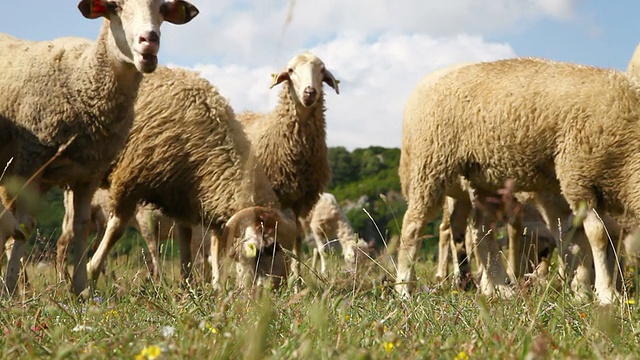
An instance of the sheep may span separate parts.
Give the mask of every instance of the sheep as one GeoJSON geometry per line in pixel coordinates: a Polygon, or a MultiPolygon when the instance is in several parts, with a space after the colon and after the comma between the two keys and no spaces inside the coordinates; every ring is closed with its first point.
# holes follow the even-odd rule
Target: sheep
{"type": "MultiPolygon", "coordinates": [[[[274,76],[271,88],[282,83],[278,105],[269,113],[246,112],[238,115],[238,120],[242,123],[257,157],[264,169],[283,207],[292,209],[296,219],[306,217],[319,198],[320,194],[327,186],[331,176],[326,141],[326,130],[323,82],[332,87],[339,95],[338,81],[326,67],[320,58],[308,51],[293,57],[282,72],[274,76]]],[[[299,279],[300,265],[295,259],[292,263],[292,279],[299,279]]],[[[301,248],[302,238],[297,238],[293,251],[297,259],[301,259],[301,248]]]]}
{"type": "Polygon", "coordinates": [[[507,179],[513,179],[515,192],[549,193],[564,198],[572,211],[584,218],[583,227],[592,251],[595,274],[595,294],[597,301],[603,304],[611,303],[619,296],[615,274],[617,263],[614,254],[616,243],[609,244],[603,223],[612,239],[619,240],[619,230],[613,221],[600,216],[607,214],[634,222],[640,211],[640,198],[637,194],[640,162],[640,128],[637,122],[640,116],[640,89],[635,80],[617,71],[533,58],[518,58],[464,66],[441,71],[424,78],[410,96],[404,111],[402,148],[399,172],[403,193],[409,205],[404,216],[398,262],[396,290],[405,297],[410,295],[415,277],[413,268],[420,233],[427,221],[435,216],[451,186],[461,175],[469,180],[473,188],[495,194],[507,179]]]}
{"type": "Polygon", "coordinates": [[[338,240],[342,249],[344,260],[348,268],[354,268],[362,257],[361,253],[368,253],[368,244],[355,233],[348,219],[340,207],[337,200],[333,194],[325,192],[321,194],[319,199],[309,214],[304,218],[300,219],[300,223],[304,232],[312,235],[316,247],[313,254],[313,264],[314,269],[318,256],[320,259],[321,271],[322,275],[326,273],[326,262],[324,252],[324,248],[334,239],[338,240]]]}
{"type": "Polygon", "coordinates": [[[631,76],[636,76],[636,77],[640,76],[640,45],[638,45],[635,50],[630,60],[627,68],[626,73],[631,76]]]}
{"type": "MultiPolygon", "coordinates": [[[[156,281],[159,277],[158,242],[171,238],[175,234],[183,234],[187,232],[177,227],[184,226],[163,215],[159,210],[148,204],[138,206],[135,213],[127,225],[134,228],[140,232],[148,247],[151,263],[151,274],[156,281]]],[[[100,239],[102,239],[109,214],[109,192],[105,189],[99,189],[93,194],[91,215],[92,231],[96,233],[94,245],[97,247],[100,239]]],[[[203,263],[208,264],[208,259],[211,243],[209,234],[202,226],[198,225],[191,230],[192,236],[191,241],[191,253],[193,257],[193,264],[203,263]]],[[[62,226],[63,232],[57,242],[57,252],[56,263],[61,280],[64,280],[66,273],[66,254],[70,239],[70,219],[64,217],[62,226]]],[[[65,206],[72,206],[68,203],[69,193],[64,191],[65,206]]]]}
{"type": "MultiPolygon", "coordinates": [[[[0,113],[0,163],[5,164],[13,160],[2,183],[15,187],[11,192],[22,192],[10,208],[29,233],[34,227],[33,209],[24,193],[41,194],[51,187],[57,185],[68,186],[73,195],[73,209],[69,209],[73,220],[73,240],[76,245],[73,280],[73,290],[78,295],[86,286],[85,247],[91,197],[100,180],[123,145],[133,120],[133,102],[143,73],[152,73],[156,68],[160,36],[159,29],[163,21],[179,24],[187,23],[198,14],[197,8],[184,0],[121,0],[117,1],[97,0],[80,0],[78,7],[83,16],[90,19],[104,17],[103,26],[96,42],[83,39],[67,38],[37,42],[18,39],[4,34],[0,35],[0,91],[2,95],[0,113]]],[[[15,289],[20,259],[24,252],[26,241],[17,241],[14,246],[5,281],[10,294],[15,289]]],[[[12,195],[5,194],[5,202],[12,195]]]]}
{"type": "Polygon", "coordinates": [[[248,268],[246,273],[251,274],[257,265],[261,278],[267,276],[257,259],[263,257],[276,261],[282,261],[280,248],[291,249],[296,230],[295,221],[285,216],[262,168],[255,160],[249,143],[228,102],[213,85],[192,71],[160,67],[153,73],[144,77],[135,105],[135,119],[126,145],[111,169],[107,179],[111,203],[109,207],[111,211],[103,238],[88,265],[88,271],[93,280],[97,279],[108,252],[120,237],[140,202],[152,204],[166,216],[185,226],[177,226],[179,240],[182,277],[189,278],[191,258],[188,244],[192,225],[202,224],[213,229],[210,261],[212,266],[212,281],[215,287],[220,287],[220,262],[225,254],[232,256],[237,262],[248,268]]]}

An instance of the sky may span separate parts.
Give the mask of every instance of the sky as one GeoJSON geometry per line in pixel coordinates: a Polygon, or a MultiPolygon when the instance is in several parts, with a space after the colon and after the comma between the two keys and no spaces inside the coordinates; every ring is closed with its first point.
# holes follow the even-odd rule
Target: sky
{"type": "MultiPolygon", "coordinates": [[[[272,74],[283,69],[290,58],[305,50],[317,54],[340,83],[340,95],[325,87],[327,142],[328,146],[343,146],[350,150],[371,146],[400,147],[402,112],[407,98],[420,79],[434,70],[459,62],[488,61],[519,56],[530,56],[624,70],[640,38],[640,0],[314,0],[189,0],[201,10],[196,18],[184,25],[162,24],[160,64],[184,67],[198,71],[228,98],[235,111],[268,111],[276,105],[278,88],[269,89],[272,74]]],[[[77,1],[8,0],[0,16],[0,32],[31,40],[46,40],[64,36],[75,36],[96,39],[102,20],[86,20],[77,9],[77,1]]]]}

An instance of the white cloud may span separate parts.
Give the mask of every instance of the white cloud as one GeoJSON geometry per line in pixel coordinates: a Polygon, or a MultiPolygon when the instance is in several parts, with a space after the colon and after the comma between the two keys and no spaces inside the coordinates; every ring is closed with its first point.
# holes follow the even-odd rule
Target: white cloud
{"type": "MultiPolygon", "coordinates": [[[[399,147],[401,139],[402,110],[409,94],[422,77],[433,70],[457,62],[480,61],[514,56],[512,48],[505,44],[487,43],[482,37],[462,35],[444,38],[433,38],[423,35],[384,35],[370,42],[364,35],[354,33],[339,37],[329,42],[309,49],[321,58],[334,76],[340,80],[341,94],[337,95],[326,86],[327,126],[327,141],[329,146],[344,146],[350,149],[375,145],[390,147],[399,147]]],[[[229,98],[232,105],[237,112],[247,110],[268,111],[276,104],[278,89],[269,89],[272,74],[281,68],[261,66],[256,67],[232,65],[227,66],[209,65],[197,65],[192,67],[216,85],[222,94],[229,98]]]]}

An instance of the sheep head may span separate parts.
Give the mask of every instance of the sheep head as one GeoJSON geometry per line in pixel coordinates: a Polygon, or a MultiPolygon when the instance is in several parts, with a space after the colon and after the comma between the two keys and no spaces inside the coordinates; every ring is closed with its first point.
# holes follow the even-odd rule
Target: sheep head
{"type": "Polygon", "coordinates": [[[255,264],[258,259],[263,255],[270,256],[277,252],[280,247],[288,249],[292,249],[296,236],[296,225],[294,220],[284,215],[280,210],[263,207],[255,206],[243,209],[233,215],[227,222],[224,228],[223,237],[228,245],[232,247],[230,254],[233,258],[242,263],[250,263],[255,264]]]}
{"type": "Polygon", "coordinates": [[[111,35],[108,40],[108,47],[120,62],[135,64],[136,69],[143,73],[153,72],[157,66],[157,56],[160,44],[160,25],[164,20],[176,24],[183,24],[188,22],[198,14],[198,9],[187,1],[179,0],[81,0],[78,5],[79,10],[85,18],[93,19],[102,17],[108,19],[111,35]]]}
{"type": "Polygon", "coordinates": [[[364,240],[360,238],[355,238],[358,240],[353,240],[351,239],[345,242],[342,250],[343,254],[343,257],[348,268],[353,269],[359,264],[361,264],[363,260],[367,258],[371,251],[369,244],[364,240]]]}
{"type": "Polygon", "coordinates": [[[309,52],[305,52],[292,58],[289,62],[286,69],[278,74],[274,74],[271,88],[285,81],[289,81],[292,94],[299,104],[307,108],[313,106],[321,96],[322,90],[322,83],[325,82],[330,86],[339,94],[338,80],[336,80],[329,70],[325,66],[321,59],[309,52]]]}

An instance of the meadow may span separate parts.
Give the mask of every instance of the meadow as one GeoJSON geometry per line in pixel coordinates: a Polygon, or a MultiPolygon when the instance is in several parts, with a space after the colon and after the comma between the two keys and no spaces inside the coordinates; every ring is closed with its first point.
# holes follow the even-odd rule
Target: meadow
{"type": "Polygon", "coordinates": [[[438,285],[432,282],[435,264],[427,255],[417,267],[418,289],[411,300],[402,300],[391,290],[390,281],[395,273],[392,256],[380,255],[375,262],[367,261],[356,271],[347,271],[336,253],[329,257],[329,276],[323,277],[304,266],[304,285],[298,294],[289,289],[249,293],[233,290],[232,284],[223,294],[214,292],[198,272],[191,284],[180,283],[177,260],[165,256],[161,281],[149,280],[141,249],[137,248],[128,255],[110,259],[107,274],[100,279],[88,301],[78,301],[72,296],[67,283],[59,282],[51,264],[28,264],[30,282],[25,292],[15,298],[1,300],[0,325],[4,335],[0,340],[0,358],[117,359],[356,359],[511,359],[588,358],[623,359],[640,357],[639,340],[640,300],[636,292],[638,278],[634,268],[627,268],[625,300],[615,306],[605,307],[576,301],[568,288],[555,277],[546,283],[523,284],[521,292],[511,300],[487,299],[474,291],[459,291],[449,283],[438,285]]]}

